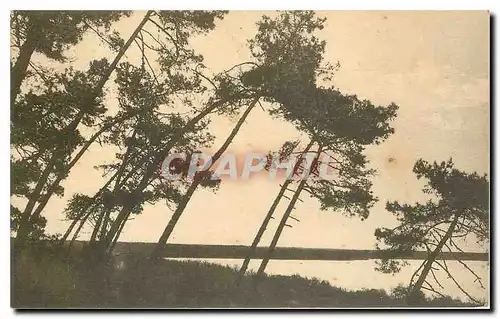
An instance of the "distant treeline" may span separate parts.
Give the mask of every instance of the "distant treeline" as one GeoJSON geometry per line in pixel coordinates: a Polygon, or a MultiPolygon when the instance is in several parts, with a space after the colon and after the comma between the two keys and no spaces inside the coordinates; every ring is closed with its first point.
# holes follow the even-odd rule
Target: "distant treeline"
{"type": "MultiPolygon", "coordinates": [[[[404,253],[396,255],[392,252],[379,250],[330,249],[286,247],[277,247],[273,254],[272,259],[291,260],[362,260],[377,259],[396,258],[414,260],[423,260],[427,258],[427,252],[421,251],[416,251],[404,253]]],[[[205,258],[228,259],[244,259],[248,251],[248,247],[241,245],[208,245],[186,244],[167,244],[163,256],[169,258],[205,258]]],[[[142,243],[118,242],[115,248],[115,253],[119,254],[126,253],[144,253],[146,255],[154,249],[154,243],[142,243]]],[[[488,261],[489,257],[487,253],[469,252],[442,252],[439,258],[447,260],[488,261]]],[[[268,247],[258,247],[254,256],[257,260],[263,257],[268,247]]]]}

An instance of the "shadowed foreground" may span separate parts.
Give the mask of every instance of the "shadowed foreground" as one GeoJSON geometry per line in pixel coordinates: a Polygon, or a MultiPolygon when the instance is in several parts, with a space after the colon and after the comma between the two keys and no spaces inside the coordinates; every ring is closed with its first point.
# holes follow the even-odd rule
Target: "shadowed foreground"
{"type": "MultiPolygon", "coordinates": [[[[118,256],[112,261],[94,266],[87,260],[74,257],[55,257],[52,253],[26,253],[12,259],[12,289],[11,304],[13,308],[154,308],[256,307],[406,307],[404,296],[396,291],[389,295],[382,290],[349,291],[331,286],[328,282],[294,276],[266,276],[257,285],[252,274],[246,276],[240,287],[236,289],[237,270],[228,267],[202,262],[164,260],[155,266],[141,255],[126,255],[118,256]]],[[[450,298],[422,299],[422,306],[441,307],[457,307],[472,306],[450,298]]]]}

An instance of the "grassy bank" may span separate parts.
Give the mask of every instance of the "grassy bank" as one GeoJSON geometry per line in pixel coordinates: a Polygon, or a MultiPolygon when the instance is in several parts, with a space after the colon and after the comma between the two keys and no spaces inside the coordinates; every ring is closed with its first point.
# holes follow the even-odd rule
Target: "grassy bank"
{"type": "MultiPolygon", "coordinates": [[[[176,308],[181,307],[194,308],[223,307],[405,307],[404,295],[397,291],[390,295],[382,290],[372,290],[351,291],[331,286],[328,282],[296,276],[268,276],[256,283],[252,274],[246,276],[240,286],[236,288],[237,270],[232,268],[203,262],[165,260],[155,266],[140,255],[129,255],[118,257],[111,261],[94,266],[84,259],[76,256],[55,257],[52,253],[24,253],[12,259],[11,304],[14,308],[95,308],[101,307],[124,308],[176,308]]],[[[471,306],[449,298],[424,299],[421,306],[442,307],[456,307],[471,306]]]]}

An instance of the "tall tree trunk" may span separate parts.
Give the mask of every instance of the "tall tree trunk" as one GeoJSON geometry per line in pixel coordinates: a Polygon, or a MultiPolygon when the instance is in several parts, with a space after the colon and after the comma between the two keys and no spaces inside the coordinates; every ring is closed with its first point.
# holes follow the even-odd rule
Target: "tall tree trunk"
{"type": "Polygon", "coordinates": [[[78,237],[79,234],[85,224],[85,223],[90,216],[91,215],[91,211],[89,211],[80,221],[80,223],[73,236],[69,244],[68,249],[71,248],[71,247],[78,237]]]}
{"type": "Polygon", "coordinates": [[[37,44],[36,40],[36,36],[29,32],[28,33],[25,41],[21,47],[18,57],[11,71],[11,110],[15,115],[15,110],[14,106],[16,98],[20,91],[21,84],[26,76],[26,74],[31,58],[31,57],[35,50],[37,44]]]}
{"type": "MultiPolygon", "coordinates": [[[[290,184],[291,184],[293,175],[288,179],[286,179],[281,188],[277,196],[273,202],[258,231],[247,254],[239,271],[239,279],[240,281],[248,268],[250,261],[254,256],[258,245],[278,205],[285,192],[290,184]]],[[[307,153],[314,143],[314,141],[310,141],[306,148],[303,152],[303,154],[307,153]]],[[[300,161],[297,161],[293,168],[293,173],[294,175],[300,164],[300,161]]]]}
{"type": "Polygon", "coordinates": [[[89,244],[90,243],[96,242],[95,241],[99,232],[102,231],[102,225],[105,213],[109,212],[106,209],[106,212],[101,213],[98,218],[95,225],[90,238],[89,240],[89,244]]]}
{"type": "Polygon", "coordinates": [[[89,209],[91,205],[90,204],[87,208],[86,210],[82,210],[82,211],[79,215],[79,217],[74,219],[59,242],[59,246],[62,250],[67,239],[78,222],[80,222],[80,225],[75,233],[78,233],[81,229],[86,221],[90,216],[92,212],[92,211],[88,210],[87,212],[87,209],[89,209]]]}
{"type": "MultiPolygon", "coordinates": [[[[307,182],[307,176],[302,179],[297,188],[287,208],[284,213],[280,222],[270,245],[262,261],[257,273],[257,277],[261,277],[264,273],[266,267],[277,245],[279,239],[289,217],[300,195],[302,190],[307,182]]],[[[318,160],[321,149],[318,151],[318,155],[312,162],[310,167],[314,167],[318,160]]],[[[310,172],[310,170],[307,171],[310,172]]]]}
{"type": "MultiPolygon", "coordinates": [[[[106,207],[105,211],[101,213],[95,226],[90,239],[89,242],[92,243],[97,239],[98,234],[100,234],[102,239],[106,233],[107,226],[110,215],[110,210],[106,207]]],[[[120,186],[121,179],[124,172],[125,168],[129,161],[130,154],[132,150],[135,145],[135,141],[134,143],[128,145],[123,158],[123,162],[115,174],[116,175],[115,184],[113,190],[114,195],[120,186]]],[[[130,139],[134,142],[137,132],[137,128],[135,128],[130,139]]]]}
{"type": "Polygon", "coordinates": [[[99,234],[99,239],[104,238],[106,234],[109,223],[111,218],[110,217],[110,212],[108,209],[104,214],[104,220],[103,218],[101,230],[99,234]]]}
{"type": "Polygon", "coordinates": [[[91,214],[91,211],[86,212],[91,208],[95,201],[113,181],[114,180],[118,177],[119,173],[118,171],[112,176],[108,179],[108,180],[99,190],[92,198],[88,205],[83,209],[79,217],[79,218],[74,219],[73,221],[66,231],[64,235],[61,239],[59,245],[62,247],[72,231],[78,222],[83,220],[83,224],[91,214]]]}
{"type": "Polygon", "coordinates": [[[128,217],[132,208],[132,207],[127,206],[123,206],[113,223],[110,229],[106,235],[102,237],[102,241],[101,239],[99,245],[103,250],[107,250],[110,246],[117,233],[120,229],[122,224],[128,217]]]}
{"type": "MultiPolygon", "coordinates": [[[[70,162],[64,171],[68,174],[71,170],[97,138],[101,135],[106,131],[115,125],[128,119],[136,115],[132,113],[118,119],[117,119],[106,124],[97,132],[84,144],[80,150],[70,162]]],[[[66,174],[60,174],[56,179],[50,186],[45,194],[41,198],[40,202],[32,214],[34,218],[38,217],[47,204],[62,180],[66,174]]]]}
{"type": "Polygon", "coordinates": [[[22,214],[16,234],[16,246],[20,249],[28,235],[30,231],[30,218],[33,222],[35,218],[31,216],[31,212],[39,199],[39,195],[42,190],[44,185],[43,181],[46,181],[50,175],[52,166],[55,162],[55,158],[52,158],[45,168],[32,193],[31,191],[28,202],[22,214]]]}
{"type": "Polygon", "coordinates": [[[412,286],[410,291],[407,297],[407,303],[410,305],[415,305],[419,303],[419,294],[426,279],[431,269],[432,265],[437,258],[446,243],[452,236],[459,219],[459,214],[455,214],[455,216],[446,233],[441,239],[434,250],[428,255],[426,263],[416,283],[412,286]]]}
{"type": "Polygon", "coordinates": [[[126,223],[128,217],[124,220],[123,220],[122,224],[121,224],[119,229],[107,252],[110,254],[111,254],[114,249],[115,246],[121,234],[126,223]]]}
{"type": "MultiPolygon", "coordinates": [[[[16,241],[20,241],[21,244],[26,238],[29,227],[29,221],[30,217],[33,219],[37,218],[47,203],[53,192],[58,185],[64,174],[61,175],[58,179],[57,185],[54,183],[51,188],[52,192],[48,192],[46,198],[43,198],[43,205],[32,216],[32,211],[35,205],[36,201],[40,199],[40,193],[46,183],[51,172],[57,156],[54,153],[46,169],[39,180],[35,189],[31,195],[28,203],[23,212],[19,228],[22,231],[18,231],[16,237],[16,241]]],[[[95,99],[102,91],[104,86],[109,79],[112,73],[123,56],[148,20],[153,11],[148,11],[141,22],[134,31],[130,37],[118,53],[104,75],[100,80],[94,89],[94,93],[83,103],[86,104],[92,103],[95,99]]],[[[76,117],[65,129],[65,131],[70,132],[75,131],[85,114],[83,106],[81,110],[76,117]]],[[[80,157],[84,154],[81,151],[80,157]]],[[[74,165],[77,161],[72,161],[74,165]]],[[[79,157],[76,158],[78,161],[79,157]]]]}
{"type": "MultiPolygon", "coordinates": [[[[193,182],[181,200],[165,229],[159,239],[151,256],[151,260],[154,262],[158,261],[161,257],[161,253],[165,244],[166,244],[184,210],[201,180],[195,178],[193,182]]],[[[212,158],[212,162],[210,166],[207,170],[209,170],[228,148],[239,131],[248,116],[259,100],[259,97],[256,97],[245,111],[220,149],[216,152],[212,158]]]]}
{"type": "Polygon", "coordinates": [[[62,238],[60,239],[59,243],[59,247],[63,247],[67,239],[71,233],[78,222],[79,221],[83,218],[85,217],[85,215],[89,212],[83,211],[79,214],[78,218],[73,219],[72,223],[71,224],[66,231],[62,238]]]}

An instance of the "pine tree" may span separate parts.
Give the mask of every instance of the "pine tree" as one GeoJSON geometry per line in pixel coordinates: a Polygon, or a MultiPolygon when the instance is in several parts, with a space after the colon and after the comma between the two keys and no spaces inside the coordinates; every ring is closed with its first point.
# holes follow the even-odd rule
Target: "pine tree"
{"type": "MultiPolygon", "coordinates": [[[[233,131],[214,157],[213,163],[222,154],[232,141],[244,118],[260,99],[272,103],[281,102],[277,94],[286,88],[293,89],[294,84],[309,83],[313,81],[322,58],[325,44],[312,35],[315,30],[322,28],[323,19],[317,19],[313,12],[295,11],[291,12],[283,12],[275,19],[264,16],[258,24],[258,31],[255,37],[248,42],[255,61],[245,63],[253,66],[250,70],[241,72],[238,80],[225,82],[230,85],[221,86],[219,96],[231,95],[240,99],[234,99],[229,102],[241,104],[241,95],[245,98],[252,97],[247,110],[233,131]]],[[[152,255],[152,260],[157,260],[161,257],[161,253],[177,222],[182,214],[196,187],[196,183],[193,183],[193,187],[189,189],[180,205],[176,209],[171,220],[160,237],[155,250],[152,255]]]]}
{"type": "MultiPolygon", "coordinates": [[[[476,173],[466,173],[455,168],[452,159],[445,162],[431,164],[419,158],[415,165],[413,171],[419,179],[424,178],[428,181],[423,191],[435,198],[425,203],[407,204],[401,204],[396,201],[387,203],[386,209],[397,217],[399,225],[393,229],[381,228],[376,230],[375,235],[385,251],[391,254],[405,253],[425,249],[428,253],[427,258],[414,273],[410,281],[407,300],[410,305],[417,304],[422,289],[440,294],[438,290],[433,286],[432,281],[440,287],[442,287],[435,274],[435,270],[442,270],[466,296],[474,302],[479,303],[459,283],[451,274],[445,260],[440,257],[442,251],[463,251],[457,242],[457,238],[474,238],[480,243],[487,243],[489,236],[489,182],[486,175],[481,176],[476,173]],[[433,278],[428,278],[430,273],[433,278]]],[[[406,263],[390,258],[381,260],[378,270],[387,273],[397,273],[406,263]]],[[[457,261],[474,276],[476,282],[483,286],[480,278],[465,262],[457,261]]]]}
{"type": "Polygon", "coordinates": [[[97,33],[100,28],[105,32],[109,31],[111,24],[126,16],[131,14],[125,11],[12,11],[11,16],[11,34],[12,42],[11,46],[15,48],[19,51],[18,56],[11,70],[11,105],[13,106],[17,96],[20,91],[21,85],[26,76],[32,55],[36,52],[40,53],[50,59],[61,62],[65,62],[67,60],[63,53],[71,46],[75,45],[81,40],[85,32],[89,30],[95,30],[97,33]]]}
{"type": "MultiPolygon", "coordinates": [[[[280,194],[284,194],[286,190],[290,190],[293,194],[276,231],[270,246],[258,270],[258,275],[262,276],[285,226],[292,226],[287,223],[302,191],[306,191],[310,196],[319,200],[322,210],[342,211],[348,216],[361,216],[362,220],[369,216],[369,210],[378,199],[372,195],[370,178],[375,171],[366,167],[368,163],[363,151],[367,145],[381,142],[394,132],[390,124],[391,120],[396,116],[397,105],[377,106],[366,100],[359,100],[355,95],[344,95],[334,88],[316,88],[312,86],[299,90],[295,90],[293,95],[282,95],[289,100],[285,107],[276,112],[296,125],[298,129],[307,133],[311,141],[317,144],[315,160],[310,165],[310,178],[300,180],[295,190],[288,189],[288,185],[283,184],[280,194]],[[322,166],[327,167],[332,171],[328,180],[324,179],[320,171],[322,166]]],[[[266,217],[261,228],[265,228],[270,219],[266,217]]],[[[303,166],[302,171],[307,168],[303,166]]]]}
{"type": "MultiPolygon", "coordinates": [[[[143,203],[153,203],[161,199],[176,202],[178,185],[168,185],[160,180],[160,165],[166,155],[171,150],[182,150],[186,151],[206,146],[213,138],[205,130],[207,123],[204,117],[218,107],[217,101],[203,110],[193,118],[187,118],[179,113],[169,111],[169,107],[182,105],[190,111],[195,110],[194,104],[205,91],[202,57],[188,47],[188,38],[199,33],[205,33],[215,26],[214,21],[223,17],[224,12],[213,11],[203,12],[179,12],[162,11],[154,12],[148,20],[151,28],[157,29],[157,36],[147,28],[140,30],[134,42],[141,52],[141,67],[124,62],[118,66],[116,83],[118,87],[120,110],[119,114],[133,114],[102,134],[102,140],[106,143],[119,146],[123,151],[117,154],[118,162],[102,167],[111,176],[108,185],[95,195],[101,203],[89,211],[90,207],[78,208],[80,205],[73,205],[80,213],[71,215],[81,220],[80,225],[88,221],[94,228],[91,238],[91,242],[99,241],[102,252],[110,250],[120,234],[122,228],[130,215],[140,213],[143,203]]],[[[72,223],[67,232],[67,238],[77,223],[72,223]]]]}
{"type": "MultiPolygon", "coordinates": [[[[59,183],[69,172],[90,144],[85,145],[77,128],[79,124],[93,125],[99,116],[106,111],[102,103],[103,97],[103,88],[117,64],[122,57],[136,35],[145,23],[151,12],[148,12],[129,40],[125,43],[116,56],[113,62],[108,66],[106,59],[92,62],[87,74],[79,71],[75,72],[71,69],[66,70],[67,77],[55,76],[60,79],[62,89],[54,86],[54,81],[50,81],[45,90],[44,94],[53,94],[54,90],[62,92],[58,101],[64,108],[68,103],[70,107],[65,110],[69,115],[68,121],[61,126],[54,128],[63,141],[41,144],[32,144],[39,154],[47,153],[47,159],[33,188],[27,197],[29,201],[21,214],[16,236],[19,248],[23,244],[30,231],[29,226],[32,220],[40,219],[40,213],[50,197],[60,189],[59,183]],[[82,151],[69,161],[71,154],[75,148],[83,144],[82,151]],[[55,173],[56,177],[52,184],[51,175],[55,173]],[[61,161],[67,161],[67,165],[60,165],[61,161]],[[41,202],[38,206],[34,211],[37,202],[41,202]],[[42,197],[43,190],[47,193],[42,197]]],[[[45,118],[56,117],[58,113],[45,113],[48,104],[52,104],[52,99],[42,95],[42,99],[36,98],[30,93],[26,96],[34,101],[28,100],[28,104],[23,104],[24,100],[15,105],[11,122],[12,126],[20,131],[31,129],[26,122],[18,120],[20,115],[31,107],[30,102],[42,111],[45,118]]],[[[99,22],[99,16],[94,14],[91,18],[99,22]]],[[[57,139],[57,135],[49,138],[57,139]]],[[[103,23],[109,24],[109,19],[103,23]]],[[[60,49],[65,49],[64,44],[60,49]]],[[[103,15],[109,17],[109,13],[103,15]]],[[[75,20],[70,16],[71,21],[75,20]]],[[[31,112],[28,116],[34,115],[31,112]]],[[[28,28],[26,32],[32,30],[28,28]]],[[[58,58],[63,59],[62,55],[58,58]]]]}

